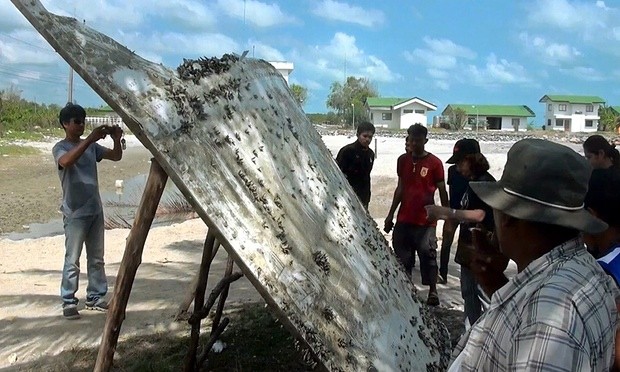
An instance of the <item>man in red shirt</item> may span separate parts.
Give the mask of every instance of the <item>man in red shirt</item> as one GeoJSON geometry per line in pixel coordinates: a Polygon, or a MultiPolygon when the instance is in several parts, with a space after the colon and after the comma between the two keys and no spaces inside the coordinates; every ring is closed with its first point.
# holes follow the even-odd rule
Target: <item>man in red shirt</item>
{"type": "Polygon", "coordinates": [[[409,276],[413,267],[414,255],[417,250],[420,261],[420,268],[423,285],[429,285],[428,305],[436,306],[440,304],[436,288],[437,276],[437,251],[436,222],[428,220],[425,206],[434,204],[434,192],[438,189],[442,206],[449,207],[448,197],[445,185],[445,179],[442,161],[432,154],[425,151],[425,145],[428,141],[426,128],[420,124],[415,124],[408,128],[408,142],[411,152],[400,156],[397,163],[398,185],[394,193],[392,204],[385,220],[385,230],[388,231],[394,226],[393,239],[394,252],[409,276]],[[394,213],[400,204],[395,227],[393,221],[394,213]]]}

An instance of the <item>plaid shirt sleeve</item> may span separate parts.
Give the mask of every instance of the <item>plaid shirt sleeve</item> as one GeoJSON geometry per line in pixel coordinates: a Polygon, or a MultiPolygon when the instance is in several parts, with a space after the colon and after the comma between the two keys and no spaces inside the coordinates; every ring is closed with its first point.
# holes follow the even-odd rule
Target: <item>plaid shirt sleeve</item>
{"type": "Polygon", "coordinates": [[[543,324],[533,324],[521,330],[515,336],[512,352],[508,359],[508,369],[515,371],[585,371],[590,369],[590,356],[582,344],[588,340],[577,340],[573,334],[584,334],[582,323],[580,329],[573,329],[572,335],[565,330],[554,326],[543,324]]]}

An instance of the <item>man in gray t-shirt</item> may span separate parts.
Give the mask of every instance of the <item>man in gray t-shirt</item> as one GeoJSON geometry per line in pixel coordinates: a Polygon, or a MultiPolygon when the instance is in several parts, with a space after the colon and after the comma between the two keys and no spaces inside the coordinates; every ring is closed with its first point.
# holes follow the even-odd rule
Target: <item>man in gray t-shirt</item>
{"type": "Polygon", "coordinates": [[[61,208],[65,233],[65,255],[61,287],[61,296],[63,303],[63,316],[68,319],[78,319],[80,315],[77,309],[78,299],[74,296],[78,289],[78,282],[80,270],[79,264],[82,247],[86,246],[88,283],[86,301],[86,308],[105,312],[108,306],[104,299],[107,292],[107,280],[104,268],[104,226],[103,211],[98,186],[97,163],[103,159],[118,161],[122,158],[121,136],[123,132],[119,126],[97,127],[84,139],[80,137],[84,133],[85,111],[81,106],[70,103],[60,111],[59,121],[66,134],[65,138],[57,143],[52,149],[63,192],[63,198],[61,208]],[[113,138],[115,148],[111,149],[98,145],[97,141],[109,135],[113,138]]]}

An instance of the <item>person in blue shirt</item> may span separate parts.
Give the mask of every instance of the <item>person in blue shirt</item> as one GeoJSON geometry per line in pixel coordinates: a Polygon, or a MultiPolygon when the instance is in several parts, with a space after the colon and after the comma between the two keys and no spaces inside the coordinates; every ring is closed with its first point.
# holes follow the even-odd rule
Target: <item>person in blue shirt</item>
{"type": "MultiPolygon", "coordinates": [[[[595,258],[604,271],[610,275],[620,288],[620,171],[617,167],[609,166],[605,168],[594,169],[590,178],[588,189],[583,205],[595,216],[608,224],[608,229],[598,234],[583,234],[583,239],[589,251],[595,258]]],[[[620,332],[616,332],[616,347],[613,371],[620,371],[620,332]]]]}

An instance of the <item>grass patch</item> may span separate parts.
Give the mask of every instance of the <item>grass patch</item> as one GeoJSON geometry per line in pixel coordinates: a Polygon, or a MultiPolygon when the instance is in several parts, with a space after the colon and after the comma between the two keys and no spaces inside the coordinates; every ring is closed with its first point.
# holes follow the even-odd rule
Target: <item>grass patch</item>
{"type": "MultiPolygon", "coordinates": [[[[220,339],[227,345],[221,353],[211,353],[208,362],[208,371],[311,371],[310,366],[304,361],[301,353],[294,348],[294,338],[272,316],[262,303],[245,304],[223,316],[230,317],[230,323],[220,339]]],[[[181,336],[170,333],[161,333],[145,336],[132,337],[119,342],[116,352],[113,371],[176,371],[183,370],[184,362],[189,343],[189,325],[186,330],[181,336]]],[[[19,367],[23,370],[34,371],[92,371],[97,357],[97,349],[74,348],[53,357],[47,357],[19,367]]],[[[200,346],[204,346],[208,338],[206,334],[210,331],[210,321],[205,326],[204,321],[200,346]]]]}
{"type": "Polygon", "coordinates": [[[36,148],[29,146],[25,146],[10,144],[4,144],[0,143],[0,156],[17,156],[32,155],[39,154],[40,150],[36,148]]]}

